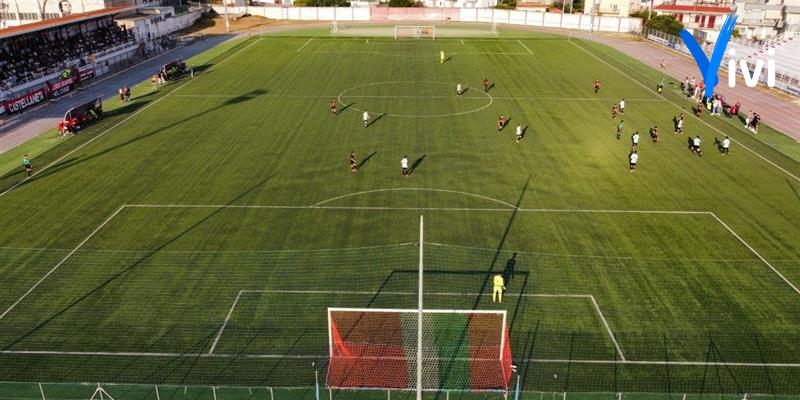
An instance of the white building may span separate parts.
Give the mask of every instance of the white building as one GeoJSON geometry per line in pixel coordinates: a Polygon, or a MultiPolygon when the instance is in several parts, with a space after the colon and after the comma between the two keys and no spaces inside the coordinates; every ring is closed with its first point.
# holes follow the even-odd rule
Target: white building
{"type": "Polygon", "coordinates": [[[40,21],[64,17],[74,14],[79,14],[106,9],[121,7],[147,7],[159,5],[159,0],[0,0],[0,29],[8,27],[23,25],[40,21]]]}
{"type": "Polygon", "coordinates": [[[631,0],[585,0],[584,10],[584,14],[606,15],[613,16],[625,17],[629,16],[632,11],[631,6],[631,0]]]}
{"type": "Polygon", "coordinates": [[[664,3],[654,8],[658,15],[667,14],[674,15],[689,30],[704,35],[707,41],[714,42],[721,26],[727,16],[733,11],[738,17],[736,27],[740,36],[747,39],[762,40],[775,36],[787,30],[800,25],[800,0],[736,0],[732,3],[725,2],[707,3],[687,3],[680,0],[670,3],[664,3]]]}

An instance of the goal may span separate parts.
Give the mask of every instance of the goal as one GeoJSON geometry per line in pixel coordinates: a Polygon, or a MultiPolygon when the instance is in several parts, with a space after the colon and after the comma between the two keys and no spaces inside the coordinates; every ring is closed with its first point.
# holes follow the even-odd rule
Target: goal
{"type": "Polygon", "coordinates": [[[399,25],[395,25],[394,28],[394,39],[405,38],[425,38],[436,39],[436,27],[432,25],[430,26],[421,26],[399,25]]]}
{"type": "Polygon", "coordinates": [[[334,389],[376,389],[417,390],[417,365],[421,361],[421,390],[507,391],[512,372],[512,363],[505,311],[483,310],[423,310],[421,360],[418,360],[418,311],[414,309],[382,309],[328,308],[329,352],[330,360],[327,373],[327,387],[334,389]]]}

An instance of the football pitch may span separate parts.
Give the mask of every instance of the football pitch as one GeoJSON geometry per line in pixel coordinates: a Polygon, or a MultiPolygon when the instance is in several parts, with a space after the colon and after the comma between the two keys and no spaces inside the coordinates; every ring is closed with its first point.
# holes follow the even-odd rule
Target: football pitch
{"type": "MultiPolygon", "coordinates": [[[[311,387],[318,369],[323,377],[328,351],[327,307],[415,308],[420,245],[424,248],[425,308],[507,310],[513,359],[524,391],[800,394],[800,163],[750,136],[739,123],[723,117],[695,116],[671,79],[661,96],[654,91],[662,74],[604,45],[553,34],[528,33],[517,38],[410,40],[294,36],[249,38],[232,41],[195,58],[197,76],[172,82],[151,94],[148,83],[136,87],[132,104],[108,104],[108,118],[45,155],[34,155],[36,174],[28,180],[16,170],[0,179],[0,381],[311,387]],[[625,97],[624,133],[618,139],[609,108],[625,97]],[[506,278],[505,302],[491,302],[491,278],[498,273],[506,278]],[[632,131],[642,133],[637,172],[628,172],[632,131]],[[703,140],[704,156],[691,154],[686,141],[698,134],[703,140]],[[728,135],[734,140],[730,155],[723,156],[713,142],[728,135]],[[687,118],[682,136],[673,134],[673,118],[683,111],[687,118]],[[400,159],[408,155],[411,176],[401,177],[400,159]],[[661,142],[652,144],[647,132],[658,125],[661,142]],[[359,171],[350,172],[349,153],[356,153],[359,171]],[[495,125],[500,113],[510,120],[502,132],[495,125]],[[329,100],[338,99],[339,115],[328,113],[329,100]],[[515,142],[516,125],[526,128],[523,140],[515,142]],[[603,81],[599,94],[591,91],[594,78],[603,81]],[[425,219],[423,243],[419,239],[421,214],[425,219]],[[366,129],[361,118],[364,110],[372,116],[366,129]],[[454,92],[458,82],[467,88],[461,97],[454,92]],[[494,83],[485,93],[483,78],[494,83]]],[[[1,398],[30,397],[19,391],[1,398]]]]}

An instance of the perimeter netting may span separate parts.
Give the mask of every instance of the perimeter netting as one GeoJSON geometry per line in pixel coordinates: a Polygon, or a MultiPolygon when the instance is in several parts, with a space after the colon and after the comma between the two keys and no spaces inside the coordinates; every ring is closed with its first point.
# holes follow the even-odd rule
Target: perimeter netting
{"type": "MultiPolygon", "coordinates": [[[[413,390],[417,387],[418,312],[414,310],[370,309],[349,309],[329,308],[329,360],[327,386],[333,388],[369,388],[413,390]]],[[[435,390],[499,391],[508,389],[512,366],[505,311],[465,310],[425,310],[423,314],[422,337],[422,390],[435,390]]]]}
{"type": "Polygon", "coordinates": [[[412,26],[398,25],[394,27],[394,39],[407,38],[421,39],[425,38],[436,39],[436,27],[432,25],[428,26],[412,26]]]}

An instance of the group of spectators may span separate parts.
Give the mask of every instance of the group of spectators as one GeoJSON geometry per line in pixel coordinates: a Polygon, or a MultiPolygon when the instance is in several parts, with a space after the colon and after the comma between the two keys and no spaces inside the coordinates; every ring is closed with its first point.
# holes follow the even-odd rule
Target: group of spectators
{"type": "Polygon", "coordinates": [[[42,75],[62,70],[77,63],[84,64],[90,54],[133,40],[132,34],[124,27],[119,26],[109,17],[21,35],[0,41],[0,88],[12,88],[17,84],[42,75]]]}
{"type": "MultiPolygon", "coordinates": [[[[695,100],[697,104],[694,110],[697,115],[702,114],[704,109],[710,110],[711,115],[721,115],[725,114],[728,118],[738,117],[742,105],[738,102],[733,104],[726,102],[726,98],[720,94],[715,94],[710,98],[704,97],[705,86],[702,81],[698,82],[695,77],[690,78],[687,76],[681,84],[681,88],[684,93],[695,100]]],[[[745,126],[757,134],[760,117],[757,113],[750,111],[749,115],[745,119],[745,126]]]]}

